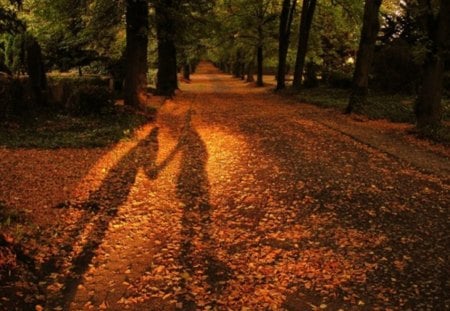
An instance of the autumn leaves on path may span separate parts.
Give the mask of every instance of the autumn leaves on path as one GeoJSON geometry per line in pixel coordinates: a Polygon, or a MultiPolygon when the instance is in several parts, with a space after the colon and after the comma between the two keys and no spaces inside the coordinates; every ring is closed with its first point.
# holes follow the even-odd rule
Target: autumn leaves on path
{"type": "MultiPolygon", "coordinates": [[[[74,168],[60,173],[65,191],[41,206],[54,216],[41,232],[46,247],[35,251],[44,268],[35,282],[39,306],[59,310],[259,310],[418,309],[447,309],[450,303],[448,273],[449,184],[440,177],[423,173],[380,151],[324,125],[328,112],[302,104],[293,104],[264,88],[257,88],[219,73],[208,64],[202,64],[190,84],[183,84],[181,93],[161,107],[156,123],[146,125],[136,133],[135,139],[122,142],[108,150],[95,150],[81,157],[72,158],[74,168]]],[[[61,185],[54,181],[41,186],[56,190],[61,185]]],[[[16,194],[18,207],[28,201],[16,194]]],[[[0,183],[3,190],[8,185],[0,183]]]]}

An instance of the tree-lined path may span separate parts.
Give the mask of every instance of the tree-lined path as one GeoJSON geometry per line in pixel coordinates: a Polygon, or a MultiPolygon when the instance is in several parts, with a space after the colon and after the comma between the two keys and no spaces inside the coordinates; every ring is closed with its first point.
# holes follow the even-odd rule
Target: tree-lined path
{"type": "MultiPolygon", "coordinates": [[[[45,309],[84,310],[262,310],[415,309],[443,310],[450,307],[448,261],[449,197],[448,159],[437,154],[429,157],[438,167],[426,172],[399,159],[402,155],[378,145],[379,139],[366,144],[363,137],[344,124],[329,125],[328,111],[301,104],[294,104],[264,88],[254,88],[239,80],[220,73],[210,63],[201,63],[190,84],[181,84],[181,92],[162,106],[156,121],[143,127],[133,140],[122,142],[112,149],[39,151],[31,150],[0,150],[0,172],[6,179],[0,183],[0,199],[8,201],[15,197],[18,208],[35,201],[34,208],[48,209],[48,213],[57,216],[47,220],[60,235],[48,240],[49,246],[35,256],[42,257],[35,288],[41,296],[39,302],[45,309]],[[33,192],[33,199],[26,198],[21,185],[26,182],[20,171],[37,164],[40,168],[28,172],[26,179],[38,181],[43,193],[33,192]],[[43,178],[43,168],[60,172],[59,180],[43,178]],[[28,161],[26,165],[14,165],[12,159],[19,156],[28,161]],[[32,152],[46,152],[46,158],[32,156],[32,152]],[[70,158],[71,166],[65,166],[63,158],[70,158]]],[[[429,151],[421,151],[421,157],[426,157],[429,151]]]]}

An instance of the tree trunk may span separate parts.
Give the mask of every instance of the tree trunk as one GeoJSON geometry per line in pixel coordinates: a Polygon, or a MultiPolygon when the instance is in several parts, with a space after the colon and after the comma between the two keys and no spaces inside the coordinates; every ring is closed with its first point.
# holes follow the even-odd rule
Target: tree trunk
{"type": "Polygon", "coordinates": [[[418,3],[426,16],[421,25],[427,33],[430,40],[430,45],[423,68],[423,82],[416,101],[415,112],[417,120],[417,125],[418,129],[435,128],[441,126],[442,111],[442,107],[441,103],[442,97],[444,72],[445,68],[445,57],[444,53],[449,50],[450,22],[448,15],[450,11],[450,1],[446,0],[440,0],[440,10],[437,19],[432,15],[431,9],[424,0],[418,3]]]}
{"type": "Polygon", "coordinates": [[[276,89],[280,90],[285,88],[286,62],[287,55],[288,51],[291,29],[292,22],[297,0],[283,0],[282,9],[280,17],[279,36],[278,66],[277,77],[277,84],[276,89]]]}
{"type": "Polygon", "coordinates": [[[178,87],[177,72],[177,66],[175,40],[174,18],[171,13],[175,9],[173,0],[168,0],[163,3],[159,3],[155,5],[155,11],[157,31],[158,49],[158,61],[157,86],[157,93],[161,95],[172,96],[178,87]]]}
{"type": "Polygon", "coordinates": [[[183,78],[188,81],[190,81],[191,66],[190,66],[189,62],[185,62],[184,66],[183,67],[183,78]]]}
{"type": "Polygon", "coordinates": [[[305,88],[312,88],[317,87],[319,83],[317,77],[317,65],[310,61],[306,64],[305,73],[305,80],[303,84],[305,88]]]}
{"type": "Polygon", "coordinates": [[[124,92],[124,104],[130,106],[139,107],[144,105],[147,91],[147,58],[148,36],[148,5],[146,0],[128,0],[126,6],[126,39],[125,60],[126,64],[125,69],[124,92]]]}
{"type": "Polygon", "coordinates": [[[361,110],[361,108],[365,106],[367,99],[369,74],[373,59],[375,44],[380,26],[379,19],[379,10],[382,0],[366,0],[364,10],[363,24],[359,46],[357,54],[355,69],[353,77],[352,88],[347,108],[346,109],[346,113],[352,113],[350,112],[361,110]]]}
{"type": "Polygon", "coordinates": [[[293,83],[293,87],[298,90],[301,88],[302,80],[303,73],[304,69],[305,60],[307,52],[309,36],[312,24],[315,9],[316,5],[316,0],[303,0],[303,4],[299,32],[299,36],[298,47],[295,66],[294,76],[293,83]]]}
{"type": "Polygon", "coordinates": [[[263,78],[263,47],[264,46],[260,45],[257,50],[257,83],[256,81],[257,86],[261,86],[260,87],[264,85],[263,78]]]}
{"type": "Polygon", "coordinates": [[[250,83],[255,81],[254,78],[254,61],[252,61],[248,63],[246,68],[247,70],[246,74],[247,78],[246,77],[246,82],[250,83]]]}
{"type": "Polygon", "coordinates": [[[34,103],[40,107],[45,106],[47,102],[44,94],[47,87],[47,82],[46,75],[44,67],[42,55],[41,48],[39,44],[34,37],[30,37],[27,41],[26,52],[27,68],[27,72],[29,76],[29,83],[31,87],[33,98],[34,103]]]}
{"type": "Polygon", "coordinates": [[[239,78],[241,77],[241,52],[239,49],[236,53],[236,58],[234,62],[233,69],[233,73],[234,77],[239,78]]]}

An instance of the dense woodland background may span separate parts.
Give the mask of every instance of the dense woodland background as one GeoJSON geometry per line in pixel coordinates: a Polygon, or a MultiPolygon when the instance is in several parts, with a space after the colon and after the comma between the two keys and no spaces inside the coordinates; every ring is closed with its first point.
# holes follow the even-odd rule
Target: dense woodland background
{"type": "Polygon", "coordinates": [[[41,115],[42,111],[66,115],[97,115],[108,110],[117,98],[123,98],[126,106],[142,109],[149,100],[149,92],[170,97],[178,87],[178,72],[188,81],[200,59],[209,59],[222,70],[260,86],[264,85],[269,75],[276,75],[276,90],[288,89],[288,93],[302,100],[339,108],[348,113],[362,113],[374,118],[386,118],[396,121],[416,123],[420,133],[446,142],[449,138],[444,125],[449,113],[448,91],[450,86],[449,55],[449,21],[446,17],[450,12],[449,1],[339,0],[248,0],[197,1],[185,0],[153,1],[63,0],[55,1],[39,0],[1,0],[0,15],[0,50],[1,90],[0,119],[11,120],[19,116],[41,115]]]}

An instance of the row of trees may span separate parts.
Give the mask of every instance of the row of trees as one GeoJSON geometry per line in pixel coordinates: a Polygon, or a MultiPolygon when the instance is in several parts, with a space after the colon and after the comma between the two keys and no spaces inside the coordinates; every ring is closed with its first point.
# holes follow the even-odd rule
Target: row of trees
{"type": "Polygon", "coordinates": [[[206,33],[200,29],[202,24],[209,23],[204,17],[213,4],[209,1],[179,0],[126,0],[120,1],[98,0],[63,0],[59,1],[47,0],[0,0],[0,50],[2,71],[12,74],[31,73],[24,65],[21,38],[32,38],[44,52],[44,61],[47,69],[57,69],[64,71],[77,67],[81,76],[83,67],[88,66],[96,68],[98,72],[106,71],[119,80],[124,80],[124,98],[127,105],[138,107],[143,105],[146,99],[148,70],[149,65],[157,68],[157,92],[162,95],[171,96],[177,88],[177,72],[180,66],[184,67],[185,77],[189,78],[191,68],[199,58],[202,48],[197,41],[206,33]]]}
{"type": "MultiPolygon", "coordinates": [[[[415,44],[423,48],[419,56],[422,64],[422,84],[418,94],[415,109],[417,120],[417,124],[419,128],[435,127],[440,125],[442,113],[441,106],[445,65],[445,59],[449,60],[450,38],[450,2],[445,0],[436,1],[420,0],[416,2],[403,2],[404,14],[408,15],[413,23],[416,34],[415,44]]],[[[367,104],[367,98],[370,68],[372,63],[375,45],[380,27],[379,20],[379,10],[382,0],[366,0],[364,11],[364,16],[361,37],[353,79],[353,84],[348,106],[347,113],[359,109],[367,104]]]]}
{"type": "MultiPolygon", "coordinates": [[[[245,2],[238,0],[217,1],[216,18],[219,23],[216,32],[215,53],[211,57],[222,69],[242,78],[246,75],[248,82],[252,80],[255,58],[257,62],[257,85],[263,85],[263,68],[276,67],[277,90],[285,89],[286,85],[286,72],[293,71],[292,87],[297,90],[309,85],[315,85],[318,74],[325,81],[332,78],[334,72],[351,76],[351,92],[346,113],[363,111],[368,104],[367,99],[373,64],[375,54],[383,50],[383,46],[397,46],[401,40],[411,52],[403,53],[403,57],[414,61],[401,60],[409,65],[419,68],[420,78],[415,109],[419,128],[435,127],[440,125],[442,113],[441,102],[445,62],[449,60],[450,26],[450,1],[441,0],[398,1],[380,0],[367,0],[363,2],[344,0],[304,0],[300,1],[294,0],[250,0],[245,2]],[[294,46],[291,41],[298,42],[294,46]]],[[[389,80],[389,77],[381,77],[382,73],[378,72],[378,80],[389,80]]]]}
{"type": "Polygon", "coordinates": [[[208,57],[224,70],[251,81],[256,71],[256,84],[262,87],[264,73],[276,73],[278,91],[286,87],[286,72],[293,72],[292,88],[297,89],[317,84],[318,75],[325,81],[331,80],[336,74],[352,75],[352,89],[347,109],[347,113],[363,110],[367,103],[368,88],[374,55],[382,44],[387,45],[403,40],[414,53],[410,56],[420,68],[421,86],[417,99],[416,112],[419,127],[439,125],[441,114],[442,83],[448,51],[450,20],[445,17],[450,13],[449,0],[396,1],[392,0],[367,0],[363,2],[348,0],[196,0],[123,0],[119,1],[99,0],[0,0],[0,31],[3,35],[4,56],[0,61],[3,71],[12,72],[28,71],[41,89],[45,84],[41,74],[43,66],[65,70],[78,67],[81,75],[83,66],[89,65],[107,70],[119,80],[124,79],[124,98],[127,105],[138,107],[146,101],[148,68],[157,68],[156,91],[163,95],[172,95],[177,88],[177,72],[182,68],[186,79],[200,57],[208,57]],[[41,47],[45,60],[32,63],[35,58],[30,56],[28,64],[25,55],[41,55],[41,47]]]}

